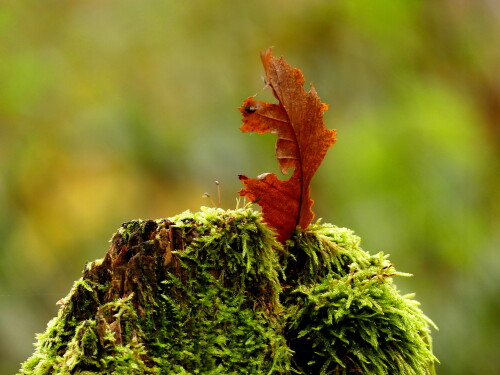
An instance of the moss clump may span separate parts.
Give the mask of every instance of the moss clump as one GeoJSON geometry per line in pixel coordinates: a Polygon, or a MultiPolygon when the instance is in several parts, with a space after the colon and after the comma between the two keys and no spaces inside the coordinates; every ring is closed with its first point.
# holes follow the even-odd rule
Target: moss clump
{"type": "Polygon", "coordinates": [[[296,235],[290,243],[290,251],[285,273],[295,275],[292,285],[282,296],[283,305],[287,306],[288,318],[285,333],[290,346],[295,353],[293,359],[295,367],[307,374],[350,374],[354,373],[373,374],[433,374],[433,363],[435,359],[431,351],[429,325],[434,325],[420,310],[416,301],[411,300],[411,295],[404,296],[399,293],[392,280],[392,276],[410,276],[397,271],[382,253],[371,255],[363,251],[359,246],[360,239],[349,230],[328,225],[312,227],[308,232],[296,235]]]}
{"type": "Polygon", "coordinates": [[[435,360],[430,349],[429,322],[413,300],[399,294],[392,281],[393,276],[400,275],[382,254],[370,255],[359,248],[359,239],[348,230],[328,225],[317,225],[305,232],[297,232],[284,248],[261,220],[260,214],[249,209],[231,211],[205,209],[197,213],[185,213],[169,219],[127,222],[113,236],[111,246],[104,259],[88,264],[44,334],[39,335],[34,354],[22,366],[20,374],[291,374],[344,374],[353,373],[386,374],[430,374],[435,360]]]}

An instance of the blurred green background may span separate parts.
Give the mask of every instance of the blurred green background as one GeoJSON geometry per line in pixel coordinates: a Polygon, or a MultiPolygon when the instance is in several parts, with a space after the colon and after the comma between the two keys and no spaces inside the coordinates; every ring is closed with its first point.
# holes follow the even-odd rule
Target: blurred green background
{"type": "Polygon", "coordinates": [[[307,82],[313,81],[322,101],[331,105],[325,116],[326,127],[338,129],[338,142],[328,153],[312,184],[316,217],[355,230],[367,251],[389,253],[399,270],[414,273],[414,278],[395,280],[404,292],[415,292],[424,310],[441,329],[433,333],[435,353],[441,359],[438,374],[500,374],[500,317],[499,194],[500,114],[500,3],[492,0],[464,0],[228,1],[41,1],[3,1],[0,11],[0,374],[12,374],[32,352],[35,336],[57,312],[56,301],[65,296],[87,262],[105,255],[111,235],[122,222],[137,218],[160,218],[212,204],[201,196],[206,191],[216,196],[215,180],[222,182],[222,208],[234,208],[241,184],[236,175],[279,171],[273,154],[275,137],[240,133],[238,107],[245,98],[258,92],[261,99],[270,99],[269,91],[264,93],[259,52],[274,44],[276,56],[284,55],[288,62],[303,71],[307,82]]]}

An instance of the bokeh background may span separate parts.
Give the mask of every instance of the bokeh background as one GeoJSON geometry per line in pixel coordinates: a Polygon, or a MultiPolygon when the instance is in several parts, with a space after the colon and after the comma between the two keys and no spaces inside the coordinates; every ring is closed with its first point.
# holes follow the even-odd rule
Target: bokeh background
{"type": "Polygon", "coordinates": [[[154,1],[116,0],[106,1],[8,0],[0,6],[0,374],[13,374],[32,352],[35,336],[57,312],[56,301],[67,294],[86,262],[104,256],[110,236],[122,222],[137,218],[160,218],[212,204],[201,196],[206,191],[216,197],[215,179],[222,183],[222,208],[235,208],[240,174],[251,176],[279,170],[273,154],[275,137],[240,133],[238,107],[245,98],[258,92],[260,99],[269,100],[270,92],[264,91],[259,53],[272,44],[275,53],[303,71],[307,81],[313,81],[322,101],[331,105],[325,116],[327,127],[338,129],[338,143],[331,149],[313,181],[314,211],[325,221],[356,230],[366,251],[390,253],[398,269],[414,274],[413,278],[396,280],[402,292],[415,292],[424,310],[441,329],[433,333],[435,353],[441,361],[438,374],[500,374],[499,148],[500,144],[500,2],[493,0],[356,0],[154,1]]]}

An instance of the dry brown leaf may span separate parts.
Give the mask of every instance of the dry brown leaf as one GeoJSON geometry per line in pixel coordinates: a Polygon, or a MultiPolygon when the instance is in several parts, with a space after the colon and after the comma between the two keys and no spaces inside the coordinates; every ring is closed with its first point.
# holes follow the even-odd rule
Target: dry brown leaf
{"type": "Polygon", "coordinates": [[[265,221],[278,232],[278,240],[283,243],[289,238],[298,225],[303,231],[308,227],[314,216],[311,207],[313,202],[310,196],[310,182],[329,148],[336,142],[336,131],[324,128],[323,113],[329,106],[322,104],[312,84],[309,92],[304,91],[304,78],[300,70],[292,67],[282,58],[273,58],[271,47],[261,54],[266,76],[267,85],[272,88],[274,96],[279,100],[278,105],[255,100],[250,96],[239,108],[243,116],[243,124],[240,129],[244,132],[269,133],[278,135],[275,152],[281,170],[285,175],[291,167],[295,170],[289,180],[279,180],[275,174],[269,173],[264,174],[255,179],[239,176],[245,186],[239,194],[261,205],[265,221]]]}

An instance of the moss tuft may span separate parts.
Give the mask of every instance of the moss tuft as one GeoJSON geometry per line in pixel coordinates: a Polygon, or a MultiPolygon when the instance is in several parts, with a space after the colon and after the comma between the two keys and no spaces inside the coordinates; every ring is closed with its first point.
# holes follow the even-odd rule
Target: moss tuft
{"type": "Polygon", "coordinates": [[[250,209],[230,211],[204,208],[198,213],[186,212],[170,219],[125,222],[111,240],[111,246],[104,259],[89,263],[45,332],[38,336],[35,353],[22,365],[20,374],[292,374],[339,374],[358,373],[381,374],[431,374],[435,359],[430,349],[429,321],[410,297],[400,295],[393,282],[393,276],[408,276],[397,271],[384,254],[371,255],[359,248],[359,239],[349,230],[326,224],[313,226],[307,232],[297,232],[284,247],[275,240],[273,232],[262,222],[260,214],[250,209]]]}
{"type": "Polygon", "coordinates": [[[360,239],[349,230],[326,224],[297,235],[290,243],[290,252],[294,255],[286,270],[295,275],[293,286],[281,297],[288,313],[286,336],[291,348],[295,351],[294,365],[306,374],[430,374],[435,359],[431,351],[429,325],[434,325],[418,307],[418,303],[399,293],[393,282],[393,276],[410,276],[406,274],[398,272],[382,253],[371,255],[363,251],[359,246],[360,239]]]}

